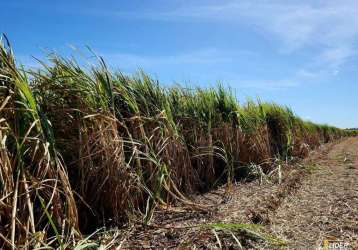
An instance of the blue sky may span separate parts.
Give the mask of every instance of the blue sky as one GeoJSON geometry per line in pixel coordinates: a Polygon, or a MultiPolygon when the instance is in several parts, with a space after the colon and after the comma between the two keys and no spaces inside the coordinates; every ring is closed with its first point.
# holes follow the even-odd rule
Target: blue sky
{"type": "Polygon", "coordinates": [[[264,100],[273,101],[290,106],[300,117],[322,123],[327,123],[341,127],[358,127],[358,117],[356,111],[358,104],[358,56],[358,0],[337,1],[325,0],[308,1],[282,0],[261,1],[249,0],[236,1],[232,0],[201,0],[191,1],[187,0],[125,1],[113,0],[105,1],[81,0],[73,1],[16,0],[0,2],[1,13],[0,31],[7,34],[20,61],[28,65],[35,64],[30,56],[42,57],[44,48],[67,54],[73,53],[70,44],[84,51],[87,44],[106,60],[113,69],[119,69],[126,73],[134,72],[140,67],[167,85],[176,82],[191,86],[213,86],[219,81],[232,88],[241,102],[248,97],[259,97],[264,100]]]}

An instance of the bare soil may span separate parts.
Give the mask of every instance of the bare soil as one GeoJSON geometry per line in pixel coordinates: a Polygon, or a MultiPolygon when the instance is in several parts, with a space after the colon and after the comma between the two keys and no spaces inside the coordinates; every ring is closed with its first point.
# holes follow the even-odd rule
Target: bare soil
{"type": "Polygon", "coordinates": [[[269,176],[264,176],[253,181],[236,183],[230,186],[225,186],[202,195],[196,195],[190,199],[195,205],[182,203],[171,207],[157,207],[149,224],[145,226],[140,223],[134,227],[117,232],[116,245],[126,249],[276,249],[319,249],[324,239],[336,239],[349,243],[350,249],[358,249],[358,136],[325,145],[311,153],[307,159],[293,164],[281,166],[281,178],[278,170],[269,176]]]}

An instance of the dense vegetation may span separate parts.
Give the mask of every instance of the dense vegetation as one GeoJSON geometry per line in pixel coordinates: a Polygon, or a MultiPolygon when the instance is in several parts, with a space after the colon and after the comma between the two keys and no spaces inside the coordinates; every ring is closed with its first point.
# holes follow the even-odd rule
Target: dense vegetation
{"type": "Polygon", "coordinates": [[[348,128],[350,129],[346,129],[346,131],[348,134],[357,136],[358,134],[358,128],[348,128]]]}
{"type": "Polygon", "coordinates": [[[178,200],[190,203],[185,194],[205,191],[215,186],[230,182],[248,176],[248,165],[253,164],[265,172],[269,172],[277,159],[290,160],[295,157],[305,157],[309,151],[319,145],[350,134],[350,132],[325,125],[317,125],[300,119],[288,108],[272,103],[255,101],[239,104],[232,92],[221,86],[205,89],[188,89],[178,86],[163,88],[158,82],[141,72],[134,76],[127,76],[117,72],[110,72],[103,60],[99,57],[97,66],[85,68],[71,59],[63,58],[55,54],[48,55],[49,63],[43,63],[41,69],[29,71],[17,65],[9,45],[1,43],[0,48],[0,147],[0,248],[19,246],[37,247],[49,245],[65,248],[70,239],[81,239],[81,233],[88,233],[104,225],[120,225],[140,216],[144,224],[148,222],[156,205],[162,205],[178,200]]]}

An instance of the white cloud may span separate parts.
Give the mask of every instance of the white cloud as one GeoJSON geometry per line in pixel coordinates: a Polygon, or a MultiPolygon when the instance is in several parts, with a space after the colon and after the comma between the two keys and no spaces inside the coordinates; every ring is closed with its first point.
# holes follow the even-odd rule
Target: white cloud
{"type": "Polygon", "coordinates": [[[199,21],[222,22],[231,22],[252,25],[264,32],[268,32],[269,36],[273,34],[285,45],[287,50],[291,51],[297,49],[310,45],[317,45],[336,46],[342,43],[350,43],[358,37],[358,1],[349,0],[347,1],[286,1],[258,1],[252,0],[236,1],[232,0],[230,1],[223,1],[215,5],[193,5],[187,4],[183,7],[163,12],[146,12],[142,13],[118,12],[113,13],[119,17],[153,19],[169,21],[199,21]]]}
{"type": "Polygon", "coordinates": [[[226,51],[220,50],[213,48],[206,48],[200,50],[168,55],[154,56],[149,56],[134,54],[124,53],[100,54],[112,64],[119,66],[124,66],[128,68],[136,68],[140,67],[144,68],[151,67],[155,67],[167,65],[182,65],[187,64],[204,65],[208,65],[230,63],[234,63],[240,57],[246,56],[251,56],[255,54],[255,53],[248,51],[226,51]]]}
{"type": "Polygon", "coordinates": [[[299,70],[298,70],[296,74],[298,76],[296,77],[303,78],[311,78],[311,79],[316,77],[320,74],[317,72],[312,71],[305,69],[301,69],[299,70]]]}
{"type": "Polygon", "coordinates": [[[241,87],[247,88],[264,89],[271,90],[284,89],[294,87],[299,85],[300,83],[294,79],[269,79],[265,80],[260,79],[256,80],[247,80],[237,81],[236,84],[237,84],[241,87]]]}
{"type": "MultiPolygon", "coordinates": [[[[219,1],[214,4],[186,4],[178,8],[165,11],[148,11],[140,14],[133,12],[113,12],[112,15],[123,18],[135,18],[165,21],[190,22],[221,22],[240,25],[247,25],[276,43],[278,52],[287,54],[298,53],[308,48],[312,56],[303,69],[298,70],[297,74],[291,77],[311,78],[320,74],[337,75],[350,58],[356,55],[355,45],[358,41],[358,1],[354,0],[338,1],[323,0],[313,1],[296,1],[274,0],[269,1],[245,0],[239,1],[230,0],[226,1],[219,1]]],[[[158,62],[175,62],[210,63],[212,59],[199,53],[170,58],[157,58],[158,62]]],[[[153,63],[146,60],[141,62],[137,57],[134,61],[145,63],[153,63]]],[[[218,61],[223,60],[217,50],[218,61]]]]}
{"type": "MultiPolygon", "coordinates": [[[[358,41],[358,1],[354,0],[337,1],[329,0],[307,0],[303,1],[295,0],[222,0],[209,3],[205,1],[186,2],[178,7],[172,7],[176,5],[169,4],[159,9],[143,11],[143,10],[130,12],[126,11],[88,10],[81,10],[85,13],[105,17],[172,22],[209,22],[243,26],[248,26],[252,31],[257,32],[272,42],[278,53],[282,53],[288,56],[296,56],[301,52],[310,58],[296,69],[294,73],[280,79],[256,79],[253,75],[253,80],[236,79],[243,86],[270,88],[294,87],[304,82],[312,82],[336,75],[343,71],[344,67],[357,53],[356,45],[358,41]]],[[[182,65],[186,64],[213,65],[223,63],[236,63],[235,54],[244,52],[233,52],[212,48],[175,54],[174,55],[148,56],[124,53],[103,55],[110,63],[121,67],[132,68],[142,67],[145,69],[149,67],[156,67],[164,65],[182,65]]],[[[230,76],[228,75],[222,80],[229,80],[230,76]]]]}
{"type": "Polygon", "coordinates": [[[319,62],[317,63],[328,65],[334,72],[339,71],[340,66],[344,64],[345,63],[356,54],[356,51],[348,47],[346,47],[340,46],[342,47],[337,47],[329,49],[324,50],[318,57],[319,62]]]}

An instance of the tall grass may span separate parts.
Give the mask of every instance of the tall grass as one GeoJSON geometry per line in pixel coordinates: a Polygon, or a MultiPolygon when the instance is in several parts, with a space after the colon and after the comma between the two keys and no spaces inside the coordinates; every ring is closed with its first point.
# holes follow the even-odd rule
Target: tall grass
{"type": "Polygon", "coordinates": [[[269,171],[277,158],[288,160],[294,157],[305,157],[309,150],[322,144],[355,133],[350,131],[304,121],[295,115],[289,108],[273,103],[252,100],[240,105],[231,90],[219,85],[215,88],[201,88],[189,89],[178,86],[165,88],[142,71],[132,77],[109,71],[104,61],[98,57],[98,65],[86,68],[75,61],[55,54],[49,54],[47,63],[42,62],[40,69],[28,71],[17,65],[10,47],[6,42],[0,44],[0,139],[1,143],[0,166],[0,248],[47,246],[64,247],[69,238],[81,238],[80,232],[89,233],[102,226],[120,225],[137,216],[142,216],[144,224],[148,222],[156,206],[165,205],[177,199],[191,205],[185,194],[205,191],[217,185],[228,183],[245,175],[241,167],[251,164],[261,165],[264,171],[269,171]]]}

